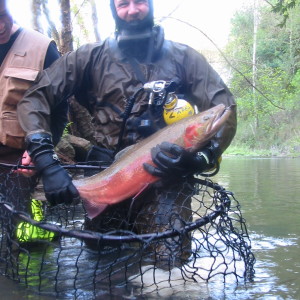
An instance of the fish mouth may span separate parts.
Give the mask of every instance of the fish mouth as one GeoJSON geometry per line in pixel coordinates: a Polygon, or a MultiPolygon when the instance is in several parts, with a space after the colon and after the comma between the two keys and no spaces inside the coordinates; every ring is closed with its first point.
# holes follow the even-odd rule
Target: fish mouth
{"type": "Polygon", "coordinates": [[[208,130],[212,132],[215,132],[220,129],[220,128],[226,121],[229,117],[232,112],[232,106],[228,106],[228,107],[223,106],[222,109],[218,109],[215,115],[213,122],[212,122],[210,127],[208,130]]]}

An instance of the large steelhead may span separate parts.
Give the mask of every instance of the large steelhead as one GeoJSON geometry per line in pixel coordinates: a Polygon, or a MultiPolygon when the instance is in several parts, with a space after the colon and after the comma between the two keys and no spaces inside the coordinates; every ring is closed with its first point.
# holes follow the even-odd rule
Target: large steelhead
{"type": "Polygon", "coordinates": [[[203,148],[213,136],[217,133],[229,116],[231,112],[230,108],[226,108],[222,103],[206,111],[181,120],[160,130],[154,134],[133,146],[120,158],[113,163],[110,167],[96,175],[80,180],[74,182],[83,200],[89,218],[94,218],[105,209],[108,205],[117,203],[136,195],[147,186],[160,179],[146,172],[143,167],[143,163],[153,164],[150,151],[155,146],[165,141],[177,144],[192,152],[196,152],[203,148]]]}

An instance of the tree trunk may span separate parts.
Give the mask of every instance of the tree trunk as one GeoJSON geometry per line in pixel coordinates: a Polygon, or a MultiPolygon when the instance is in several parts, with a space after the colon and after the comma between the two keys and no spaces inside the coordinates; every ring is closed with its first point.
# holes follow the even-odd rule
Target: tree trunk
{"type": "MultiPolygon", "coordinates": [[[[69,105],[70,111],[69,109],[70,129],[71,133],[76,136],[86,139],[93,142],[93,132],[91,122],[91,117],[88,111],[78,103],[74,97],[68,98],[69,105]]],[[[73,45],[72,30],[71,17],[70,0],[60,0],[62,21],[61,45],[61,49],[62,55],[70,51],[73,51],[73,45]]]]}
{"type": "Polygon", "coordinates": [[[60,0],[61,18],[62,25],[61,40],[61,48],[60,50],[62,54],[64,54],[68,52],[73,50],[73,39],[72,34],[71,15],[70,4],[70,0],[60,0]]]}
{"type": "Polygon", "coordinates": [[[42,3],[41,0],[32,0],[32,15],[33,13],[32,21],[33,29],[42,33],[43,33],[43,29],[39,19],[40,19],[42,12],[41,7],[42,3]]]}
{"type": "Polygon", "coordinates": [[[96,140],[94,138],[94,131],[95,131],[94,127],[92,123],[92,118],[88,110],[79,104],[74,97],[72,97],[68,100],[69,104],[69,118],[71,123],[70,124],[70,133],[73,135],[87,140],[94,144],[96,144],[96,140]]]}
{"type": "MultiPolygon", "coordinates": [[[[74,97],[68,98],[69,106],[69,112],[70,128],[71,134],[85,139],[93,142],[93,131],[91,123],[91,117],[88,111],[78,103],[74,97]]],[[[60,0],[62,21],[61,45],[61,49],[62,55],[70,51],[73,51],[73,45],[72,30],[71,17],[70,0],[60,0]]]]}
{"type": "Polygon", "coordinates": [[[90,0],[92,14],[92,18],[94,31],[95,39],[97,42],[101,42],[101,39],[100,34],[98,30],[98,19],[97,10],[95,2],[95,0],[90,0]]]}
{"type": "Polygon", "coordinates": [[[58,49],[61,49],[61,41],[60,36],[53,21],[51,20],[48,7],[48,0],[43,0],[42,3],[43,8],[43,12],[47,20],[48,24],[48,30],[47,30],[49,37],[53,38],[57,45],[58,49]]]}
{"type": "Polygon", "coordinates": [[[252,57],[252,87],[253,85],[252,92],[254,105],[255,117],[255,132],[257,127],[258,129],[258,103],[256,90],[257,72],[257,59],[256,55],[257,47],[257,39],[258,19],[258,0],[254,0],[253,15],[253,47],[252,52],[253,50],[252,57]]]}

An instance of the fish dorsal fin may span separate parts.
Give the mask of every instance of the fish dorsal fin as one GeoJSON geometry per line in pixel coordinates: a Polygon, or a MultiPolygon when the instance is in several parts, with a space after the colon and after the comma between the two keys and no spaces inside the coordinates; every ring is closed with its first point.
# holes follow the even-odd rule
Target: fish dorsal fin
{"type": "Polygon", "coordinates": [[[132,146],[129,146],[118,152],[115,156],[115,161],[117,161],[121,158],[130,150],[134,147],[134,145],[130,145],[132,146]]]}

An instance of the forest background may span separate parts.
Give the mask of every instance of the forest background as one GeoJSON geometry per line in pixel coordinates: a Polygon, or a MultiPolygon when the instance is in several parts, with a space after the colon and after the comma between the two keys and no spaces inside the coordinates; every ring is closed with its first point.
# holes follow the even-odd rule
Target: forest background
{"type": "MultiPolygon", "coordinates": [[[[201,47],[204,43],[190,45],[205,55],[208,60],[220,74],[234,95],[238,105],[238,130],[231,146],[227,149],[226,154],[264,156],[290,156],[294,157],[300,155],[300,106],[299,102],[300,94],[300,0],[249,0],[242,3],[231,19],[230,29],[224,43],[217,44],[208,29],[203,29],[192,22],[176,17],[176,11],[181,9],[180,5],[182,1],[162,16],[156,19],[156,23],[162,23],[166,20],[173,20],[185,27],[189,36],[193,37],[197,32],[212,47],[201,47]]],[[[30,0],[30,4],[32,16],[31,23],[33,28],[50,36],[55,40],[62,54],[75,49],[87,42],[101,41],[103,37],[99,28],[99,7],[96,0],[30,0]],[[53,18],[51,11],[55,11],[57,19],[53,18]]],[[[213,15],[216,24],[221,28],[217,15],[213,15]]],[[[194,10],[191,5],[189,9],[194,10]]]]}

